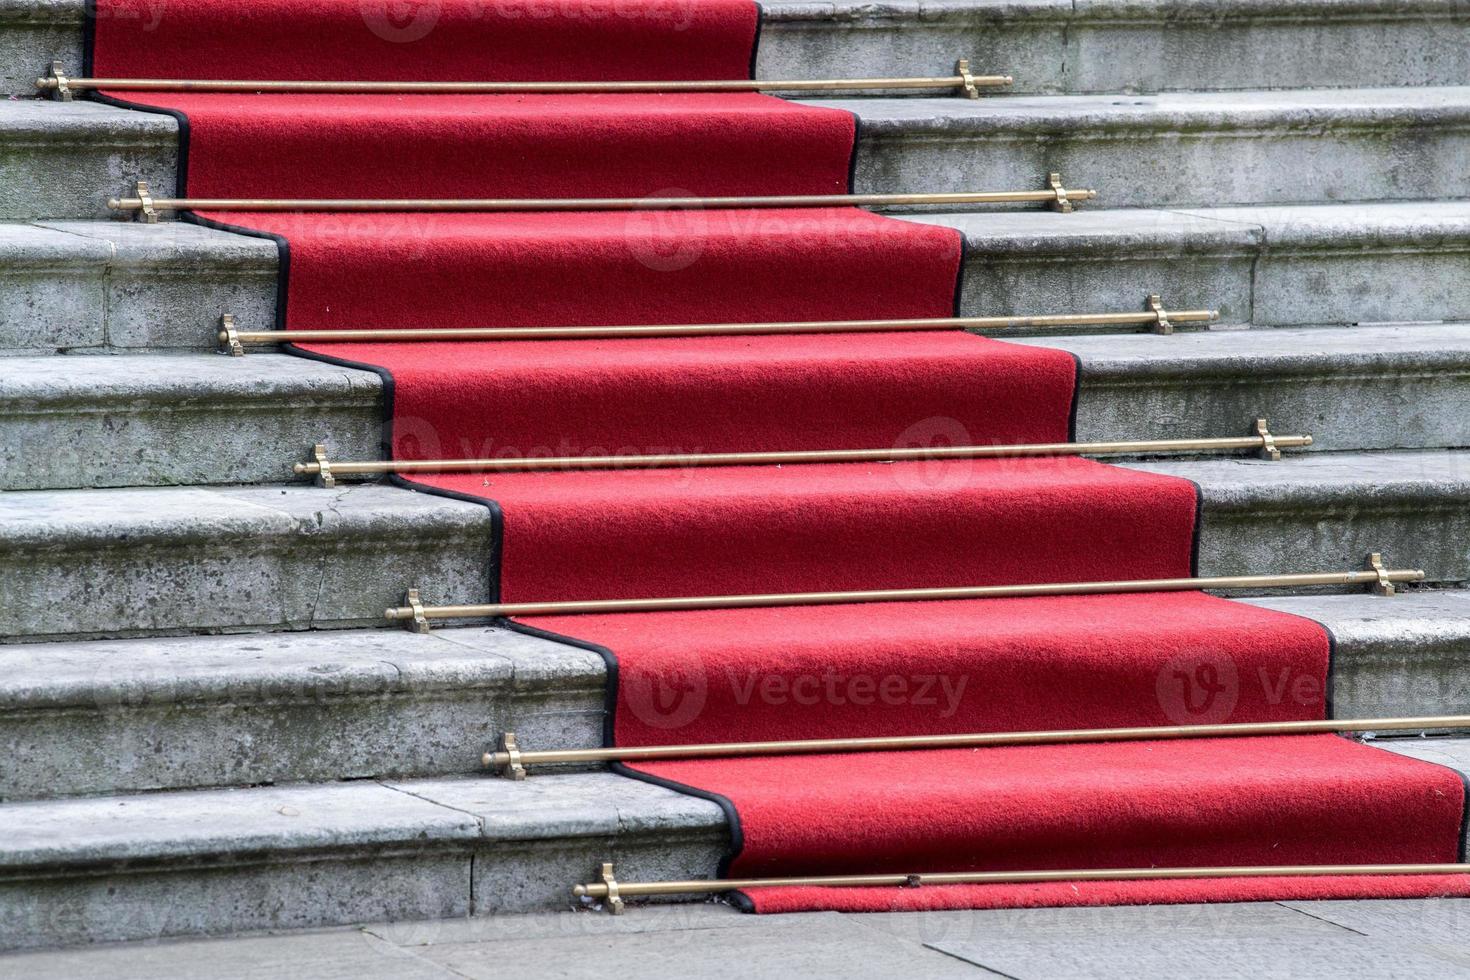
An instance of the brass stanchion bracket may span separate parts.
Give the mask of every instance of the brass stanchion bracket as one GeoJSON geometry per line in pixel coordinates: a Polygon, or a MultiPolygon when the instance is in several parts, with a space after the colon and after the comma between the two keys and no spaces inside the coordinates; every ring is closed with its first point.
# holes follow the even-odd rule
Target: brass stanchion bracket
{"type": "Polygon", "coordinates": [[[1161,303],[1161,298],[1159,294],[1151,294],[1147,297],[1146,304],[1148,311],[1154,314],[1155,319],[1151,327],[1153,333],[1161,335],[1172,335],[1174,327],[1161,303]]]}
{"type": "Polygon", "coordinates": [[[1368,556],[1367,563],[1368,568],[1377,574],[1377,581],[1371,585],[1373,594],[1386,597],[1392,597],[1398,594],[1395,583],[1389,577],[1380,553],[1372,553],[1368,556]]]}
{"type": "Polygon", "coordinates": [[[409,629],[414,632],[426,634],[430,632],[430,625],[425,613],[419,590],[415,588],[409,588],[405,594],[404,603],[412,612],[412,618],[407,624],[409,629]]]}
{"type": "Polygon", "coordinates": [[[626,911],[624,901],[620,895],[618,884],[614,875],[614,866],[612,862],[606,862],[601,865],[600,878],[601,882],[607,886],[607,895],[605,900],[608,912],[613,915],[621,915],[626,911]]]}
{"type": "Polygon", "coordinates": [[[218,349],[220,353],[232,356],[243,356],[245,351],[239,336],[236,322],[233,314],[227,313],[221,315],[218,337],[218,349]]]}
{"type": "Polygon", "coordinates": [[[515,733],[511,732],[505,732],[498,739],[498,751],[504,753],[509,757],[507,763],[501,768],[500,776],[516,781],[527,779],[527,771],[522,762],[515,733]]]}
{"type": "Polygon", "coordinates": [[[316,463],[318,467],[316,478],[317,486],[325,488],[332,488],[336,487],[336,480],[332,472],[325,445],[321,444],[315,444],[312,451],[312,461],[316,463]]]}
{"type": "Polygon", "coordinates": [[[64,66],[61,61],[53,61],[46,77],[47,81],[54,81],[53,91],[57,100],[68,102],[73,101],[74,95],[69,86],[69,81],[66,75],[64,66]]]}
{"type": "Polygon", "coordinates": [[[1074,212],[1074,207],[1062,182],[1060,173],[1054,172],[1048,175],[1048,187],[1055,193],[1055,200],[1049,204],[1055,210],[1062,213],[1070,213],[1074,212]]]}
{"type": "Polygon", "coordinates": [[[139,200],[141,204],[139,211],[140,219],[145,223],[159,223],[160,215],[154,205],[148,180],[137,180],[135,186],[135,195],[139,200]]]}
{"type": "Polygon", "coordinates": [[[1264,460],[1273,461],[1281,461],[1282,453],[1277,446],[1273,435],[1269,432],[1267,420],[1263,418],[1257,418],[1254,424],[1254,434],[1260,436],[1262,440],[1262,445],[1258,452],[1259,457],[1264,460]]]}
{"type": "Polygon", "coordinates": [[[964,91],[970,99],[980,99],[980,94],[974,76],[971,71],[969,59],[962,58],[957,60],[955,68],[956,73],[962,80],[964,91]]]}

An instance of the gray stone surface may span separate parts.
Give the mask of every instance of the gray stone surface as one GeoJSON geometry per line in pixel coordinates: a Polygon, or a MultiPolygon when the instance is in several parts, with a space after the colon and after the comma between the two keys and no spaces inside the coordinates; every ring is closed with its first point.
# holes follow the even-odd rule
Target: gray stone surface
{"type": "Polygon", "coordinates": [[[1310,434],[1316,441],[1305,452],[1463,447],[1470,444],[1470,324],[1239,331],[1215,330],[1169,335],[1113,334],[1025,338],[1022,343],[1068,350],[1079,357],[1081,365],[1076,437],[1083,441],[1143,438],[1196,438],[1245,433],[1255,417],[1266,417],[1277,434],[1310,434]]]}
{"type": "Polygon", "coordinates": [[[904,215],[920,221],[958,228],[966,235],[966,268],[961,307],[974,315],[1137,308],[1147,293],[1163,293],[1168,307],[1220,309],[1224,322],[1277,325],[1470,320],[1470,202],[1429,202],[1195,209],[1182,211],[1085,209],[1077,213],[1023,212],[904,215]]]}
{"type": "Polygon", "coordinates": [[[816,103],[855,112],[861,120],[854,189],[865,193],[965,191],[1040,187],[1048,172],[1060,172],[1069,185],[1098,191],[1097,206],[1111,208],[1441,199],[1470,197],[1470,180],[1461,164],[1470,150],[1470,88],[1444,87],[1199,94],[995,97],[976,101],[956,98],[848,99],[816,103]]]}
{"type": "Polygon", "coordinates": [[[0,647],[0,753],[11,762],[0,775],[0,800],[273,782],[481,772],[480,755],[504,731],[516,731],[527,747],[600,745],[605,697],[605,668],[600,655],[490,626],[419,635],[400,630],[353,631],[54,643],[0,647]]]}
{"type": "Polygon", "coordinates": [[[0,495],[0,562],[9,585],[0,596],[0,635],[12,640],[26,637],[382,625],[382,610],[401,601],[403,590],[417,581],[432,602],[483,602],[488,594],[489,511],[480,505],[378,485],[327,490],[310,487],[182,488],[12,492],[0,495]]]}
{"type": "MultiPolygon", "coordinates": [[[[137,179],[148,179],[159,194],[171,192],[176,184],[177,122],[170,116],[123,109],[86,101],[66,103],[36,100],[0,101],[0,144],[6,147],[0,158],[0,220],[12,221],[42,218],[108,218],[112,213],[104,206],[107,197],[122,195],[137,179]]],[[[0,17],[0,37],[5,23],[0,17]]]]}
{"type": "Polygon", "coordinates": [[[76,221],[0,225],[0,351],[7,353],[48,352],[60,349],[214,348],[220,314],[234,311],[241,329],[271,329],[275,319],[277,252],[274,242],[175,222],[154,225],[76,221]]]}
{"type": "Polygon", "coordinates": [[[770,0],[765,4],[756,73],[767,78],[886,76],[947,73],[956,57],[968,56],[979,71],[1013,74],[1016,92],[1094,92],[1339,87],[1359,85],[1454,85],[1470,77],[1470,47],[1465,40],[1470,18],[1456,0],[1398,3],[1383,0],[1231,0],[1225,3],[1187,0],[1147,3],[1132,0],[888,0],[878,5],[858,0],[770,0]]]}
{"type": "Polygon", "coordinates": [[[1196,482],[1204,500],[1198,547],[1199,575],[1270,574],[1360,568],[1367,553],[1380,551],[1391,566],[1424,569],[1429,583],[1461,583],[1470,577],[1470,454],[1461,452],[1382,452],[1361,454],[1308,454],[1273,463],[1257,460],[1196,460],[1128,463],[1129,468],[1176,475],[1196,482]]]}
{"type": "Polygon", "coordinates": [[[27,96],[35,94],[34,80],[44,73],[52,61],[60,60],[71,66],[80,67],[82,59],[82,26],[84,19],[84,0],[0,0],[0,96],[15,95],[27,96]]]}
{"type": "Polygon", "coordinates": [[[631,854],[632,868],[654,873],[667,866],[712,874],[714,859],[728,844],[723,814],[717,805],[631,779],[603,773],[552,777],[519,783],[481,778],[420,781],[393,786],[363,782],[16,803],[0,805],[0,949],[272,928],[295,928],[380,919],[418,919],[468,914],[493,901],[497,910],[526,911],[569,906],[571,884],[592,874],[600,860],[631,854]]]}
{"type": "Polygon", "coordinates": [[[35,489],[293,481],[292,464],[306,458],[310,445],[323,441],[337,459],[377,458],[382,452],[382,384],[377,374],[275,353],[233,359],[213,354],[157,356],[81,357],[40,356],[0,358],[0,489],[35,489]]]}
{"type": "Polygon", "coordinates": [[[1307,617],[1325,625],[1335,638],[1330,702],[1333,716],[1341,718],[1363,718],[1470,713],[1470,591],[1416,591],[1392,598],[1358,595],[1266,597],[1245,600],[1257,605],[1307,617]]]}

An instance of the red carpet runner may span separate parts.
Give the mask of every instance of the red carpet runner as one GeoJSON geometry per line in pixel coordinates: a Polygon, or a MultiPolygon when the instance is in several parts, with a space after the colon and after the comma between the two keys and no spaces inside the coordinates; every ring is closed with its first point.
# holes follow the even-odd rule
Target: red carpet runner
{"type": "MultiPolygon", "coordinates": [[[[614,679],[607,736],[619,744],[1322,718],[1330,639],[1317,623],[1197,593],[544,618],[517,627],[563,635],[605,653],[614,679]]],[[[1457,859],[1464,801],[1461,779],[1450,771],[1329,736],[662,763],[637,772],[721,800],[737,836],[729,874],[768,875],[1170,865],[1437,862],[1457,859]]],[[[1080,460],[1048,460],[445,476],[418,485],[486,501],[500,516],[492,589],[508,601],[1183,576],[1191,573],[1197,493],[1186,481],[1080,460]]],[[[313,345],[307,354],[371,365],[389,382],[392,454],[404,458],[763,450],[1067,439],[1076,383],[1073,359],[1057,351],[940,333],[426,345],[313,345]]],[[[945,316],[953,305],[962,249],[955,231],[848,210],[624,214],[208,214],[199,219],[276,237],[285,263],[280,318],[287,327],[540,325],[945,316]]],[[[183,190],[198,196],[324,197],[611,196],[837,192],[846,188],[856,129],[851,115],[752,95],[518,97],[167,95],[150,102],[187,123],[183,190]]],[[[605,79],[746,77],[758,16],[747,0],[586,0],[529,17],[521,0],[396,5],[345,0],[195,0],[150,22],[138,0],[105,0],[93,18],[92,74],[200,78],[605,79]]],[[[1214,881],[899,889],[769,889],[747,897],[758,911],[1039,905],[1470,893],[1466,878],[1214,881]]]]}

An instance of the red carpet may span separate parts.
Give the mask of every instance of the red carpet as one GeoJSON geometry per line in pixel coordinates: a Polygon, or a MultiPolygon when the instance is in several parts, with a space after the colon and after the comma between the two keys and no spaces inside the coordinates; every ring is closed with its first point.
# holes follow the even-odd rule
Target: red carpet
{"type": "MultiPolygon", "coordinates": [[[[614,674],[607,736],[620,744],[1322,718],[1331,640],[1317,623],[1197,593],[547,618],[516,627],[564,634],[605,654],[614,674]]],[[[1465,789],[1452,771],[1327,736],[664,763],[637,772],[723,801],[737,836],[728,874],[764,875],[1088,867],[1454,861],[1459,849],[1465,789]]],[[[493,579],[505,599],[528,600],[1057,581],[1189,575],[1197,495],[1188,482],[1077,459],[442,476],[419,485],[486,500],[502,517],[493,579]]],[[[1077,382],[1070,354],[949,333],[411,345],[316,345],[307,354],[370,364],[390,380],[391,450],[399,458],[764,450],[1065,440],[1077,382]]],[[[287,327],[560,325],[945,316],[952,309],[962,257],[958,233],[848,209],[621,214],[208,214],[199,218],[276,237],[283,253],[282,323],[287,327]]],[[[186,191],[209,196],[605,196],[831,192],[846,188],[855,132],[850,114],[747,95],[523,97],[171,96],[150,103],[187,121],[186,191]]],[[[138,76],[403,79],[736,78],[749,72],[758,14],[747,0],[584,0],[531,17],[523,0],[393,4],[344,0],[195,0],[150,21],[141,0],[103,0],[92,18],[94,73],[138,76]]],[[[748,897],[757,910],[920,908],[1470,894],[1470,877],[1453,876],[922,888],[758,890],[748,897]]]]}

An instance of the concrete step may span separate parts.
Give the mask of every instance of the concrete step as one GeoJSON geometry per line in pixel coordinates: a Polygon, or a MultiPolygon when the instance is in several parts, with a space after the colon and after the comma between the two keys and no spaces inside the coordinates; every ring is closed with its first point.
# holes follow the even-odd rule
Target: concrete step
{"type": "MultiPolygon", "coordinates": [[[[1470,178],[1459,164],[1470,150],[1470,87],[1435,87],[1209,94],[995,97],[975,101],[958,98],[856,98],[814,103],[853,112],[860,120],[854,189],[861,193],[959,191],[1038,187],[1048,172],[1059,171],[1074,185],[1099,190],[1099,202],[1111,208],[1470,198],[1470,178]]],[[[0,138],[19,149],[0,163],[0,219],[108,217],[104,198],[122,193],[133,178],[148,177],[156,188],[173,188],[177,154],[176,122],[169,118],[94,103],[0,102],[0,138]]]]}
{"type": "MultiPolygon", "coordinates": [[[[184,488],[17,491],[0,495],[0,574],[9,584],[0,600],[0,636],[21,639],[381,625],[381,609],[398,603],[405,588],[418,584],[431,604],[485,602],[490,546],[489,511],[479,505],[380,485],[363,485],[327,491],[309,487],[184,488]]],[[[1313,454],[1278,462],[1192,460],[1130,463],[1135,468],[1174,474],[1199,483],[1204,506],[1198,564],[1202,575],[1287,572],[1357,567],[1369,551],[1384,551],[1391,563],[1425,568],[1432,583],[1449,584],[1470,580],[1470,451],[1313,454]]]]}
{"type": "MultiPolygon", "coordinates": [[[[0,490],[286,482],[309,446],[325,440],[334,459],[381,459],[382,393],[378,375],[282,354],[255,353],[243,358],[183,353],[109,357],[31,356],[0,359],[0,490]]],[[[1072,351],[1082,363],[1077,438],[1089,441],[1199,437],[1244,433],[1252,419],[1265,415],[1278,433],[1311,433],[1317,440],[1312,452],[1470,447],[1470,324],[1206,331],[1192,333],[1033,337],[1020,342],[1072,351]]]]}
{"type": "MultiPolygon", "coordinates": [[[[862,0],[765,0],[756,66],[759,78],[861,77],[948,73],[957,57],[968,56],[979,70],[1011,73],[1019,92],[1102,92],[1457,84],[1470,76],[1470,17],[1456,0],[1352,0],[1275,0],[1271,2],[1178,0],[1144,5],[1133,0],[1005,0],[887,0],[879,5],[862,0]]],[[[35,77],[53,60],[81,65],[84,0],[0,0],[0,94],[32,94],[35,77]]],[[[158,11],[148,7],[141,15],[155,17],[158,11]]]]}
{"type": "Polygon", "coordinates": [[[947,72],[957,57],[969,57],[978,70],[1013,74],[1016,92],[1096,93],[1348,87],[1370,85],[1457,85],[1470,75],[1470,14],[1457,0],[1349,0],[1167,0],[1145,3],[1131,0],[922,0],[765,0],[756,75],[771,78],[875,77],[947,72]]]}
{"type": "Polygon", "coordinates": [[[610,773],[583,773],[517,782],[481,777],[381,783],[370,781],[232,790],[195,791],[0,805],[0,949],[331,925],[383,919],[415,919],[569,908],[571,887],[609,859],[637,878],[685,878],[710,876],[729,844],[725,817],[718,804],[610,773]]]}
{"type": "MultiPolygon", "coordinates": [[[[1172,308],[1220,308],[1223,323],[1268,326],[1470,320],[1470,202],[1243,207],[1178,210],[1082,210],[1071,215],[1043,212],[907,214],[909,218],[961,228],[967,239],[967,264],[960,306],[969,316],[1140,309],[1142,296],[1158,291],[1172,308]]],[[[8,354],[97,350],[213,349],[219,314],[233,310],[242,330],[272,328],[278,258],[272,242],[174,222],[151,226],[110,222],[67,221],[0,225],[0,273],[9,278],[0,296],[0,352],[8,354]]]]}
{"type": "MultiPolygon", "coordinates": [[[[627,880],[713,878],[730,839],[726,817],[715,803],[610,773],[537,776],[523,782],[469,778],[195,791],[0,805],[0,948],[14,949],[146,938],[309,927],[377,920],[407,920],[563,909],[571,907],[570,886],[593,875],[600,861],[613,860],[627,880]]],[[[1377,744],[1465,772],[1470,769],[1470,739],[1382,739],[1377,744]]]]}
{"type": "MultiPolygon", "coordinates": [[[[0,751],[11,762],[0,775],[0,801],[219,786],[369,778],[415,778],[479,772],[479,756],[503,731],[515,731],[526,749],[600,746],[607,674],[600,655],[496,627],[462,627],[422,635],[384,630],[28,644],[0,648],[0,751]]],[[[1369,595],[1287,596],[1246,601],[1314,619],[1329,627],[1336,641],[1327,702],[1337,718],[1470,713],[1470,591],[1423,591],[1388,600],[1369,595]]],[[[1319,704],[1323,693],[1315,688],[1279,693],[1319,704]]]]}

